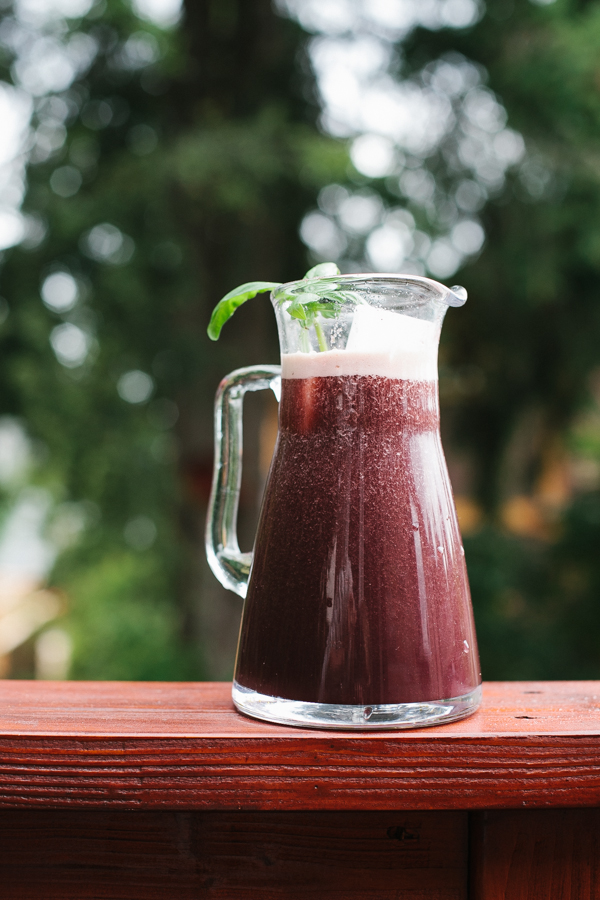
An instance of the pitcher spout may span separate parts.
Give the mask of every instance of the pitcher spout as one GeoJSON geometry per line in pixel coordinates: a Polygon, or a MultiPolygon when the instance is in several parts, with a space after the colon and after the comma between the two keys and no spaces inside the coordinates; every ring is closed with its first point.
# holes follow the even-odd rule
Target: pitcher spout
{"type": "Polygon", "coordinates": [[[459,285],[456,285],[450,288],[446,300],[449,306],[460,307],[466,303],[468,297],[467,290],[463,287],[459,285]]]}

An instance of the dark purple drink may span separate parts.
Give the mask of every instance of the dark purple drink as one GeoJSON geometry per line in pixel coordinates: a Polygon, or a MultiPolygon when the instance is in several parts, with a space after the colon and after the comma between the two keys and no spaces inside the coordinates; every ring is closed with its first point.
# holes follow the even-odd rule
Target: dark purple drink
{"type": "Polygon", "coordinates": [[[235,677],[240,686],[267,696],[329,704],[399,704],[459,697],[472,691],[480,682],[477,649],[462,545],[439,434],[437,382],[363,374],[283,378],[279,437],[264,498],[251,577],[245,607],[235,677]]]}

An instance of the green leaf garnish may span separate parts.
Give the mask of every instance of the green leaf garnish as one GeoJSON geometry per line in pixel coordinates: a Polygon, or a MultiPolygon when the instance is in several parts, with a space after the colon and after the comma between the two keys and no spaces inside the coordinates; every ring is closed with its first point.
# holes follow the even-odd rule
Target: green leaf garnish
{"type": "MultiPolygon", "coordinates": [[[[286,313],[299,321],[302,328],[301,336],[303,349],[309,350],[308,330],[314,326],[320,351],[327,351],[326,339],[318,319],[319,314],[325,318],[336,318],[341,308],[340,298],[342,291],[336,296],[337,285],[329,283],[325,284],[317,284],[317,279],[331,278],[342,273],[335,263],[321,263],[310,269],[302,280],[311,282],[306,291],[295,294],[284,295],[280,301],[291,300],[286,313]]],[[[210,338],[215,341],[219,338],[222,327],[240,305],[259,294],[275,290],[281,286],[279,283],[263,282],[250,282],[237,287],[222,298],[213,311],[207,331],[210,338]]]]}
{"type": "Polygon", "coordinates": [[[307,312],[304,306],[300,302],[296,302],[291,304],[287,311],[290,316],[299,320],[305,321],[307,318],[307,312]]]}
{"type": "Polygon", "coordinates": [[[263,282],[257,282],[244,283],[231,291],[222,298],[213,311],[207,331],[210,338],[215,341],[219,338],[221,330],[226,321],[230,318],[238,307],[259,294],[272,291],[279,287],[279,283],[263,282]]]}
{"type": "Polygon", "coordinates": [[[332,277],[341,274],[338,267],[335,263],[327,262],[325,263],[320,263],[309,270],[304,276],[302,280],[307,280],[319,278],[332,277]]]}

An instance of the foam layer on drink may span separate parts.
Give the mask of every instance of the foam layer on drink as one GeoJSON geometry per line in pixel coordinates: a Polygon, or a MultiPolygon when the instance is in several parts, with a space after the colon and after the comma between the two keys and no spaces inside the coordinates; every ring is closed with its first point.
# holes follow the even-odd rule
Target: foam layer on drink
{"type": "Polygon", "coordinates": [[[425,381],[437,381],[437,353],[440,328],[438,324],[386,310],[376,309],[365,305],[357,307],[345,349],[306,353],[300,352],[282,355],[282,377],[292,379],[339,376],[378,376],[397,379],[425,381]]]}

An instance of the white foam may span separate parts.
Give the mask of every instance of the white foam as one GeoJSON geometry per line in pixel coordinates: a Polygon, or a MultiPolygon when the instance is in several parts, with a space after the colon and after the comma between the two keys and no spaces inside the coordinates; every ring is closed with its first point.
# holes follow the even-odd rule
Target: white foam
{"type": "Polygon", "coordinates": [[[437,353],[439,334],[439,326],[433,323],[385,310],[364,306],[356,309],[352,326],[345,350],[333,350],[321,352],[282,354],[282,377],[293,379],[319,377],[357,375],[373,375],[397,379],[429,381],[437,381],[437,353]]]}

